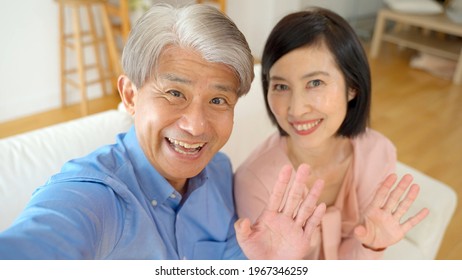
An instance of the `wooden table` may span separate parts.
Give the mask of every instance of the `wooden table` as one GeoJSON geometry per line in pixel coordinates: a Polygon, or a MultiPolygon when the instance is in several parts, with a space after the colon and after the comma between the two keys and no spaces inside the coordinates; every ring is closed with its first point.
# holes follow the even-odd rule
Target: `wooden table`
{"type": "Polygon", "coordinates": [[[435,36],[429,31],[434,31],[452,36],[462,37],[462,25],[451,21],[444,14],[432,15],[424,15],[410,14],[399,12],[385,8],[379,11],[372,40],[370,54],[372,58],[377,57],[382,41],[393,43],[403,47],[414,49],[422,52],[457,61],[456,69],[453,78],[453,84],[462,84],[462,38],[450,40],[440,36],[435,36]],[[386,26],[388,22],[392,22],[398,25],[408,26],[421,28],[422,30],[414,28],[395,28],[387,31],[386,26]]]}

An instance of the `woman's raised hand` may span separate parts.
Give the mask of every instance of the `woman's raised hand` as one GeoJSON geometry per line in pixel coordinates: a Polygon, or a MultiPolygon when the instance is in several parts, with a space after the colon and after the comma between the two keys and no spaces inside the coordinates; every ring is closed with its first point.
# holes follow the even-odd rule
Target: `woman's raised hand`
{"type": "Polygon", "coordinates": [[[306,196],[305,195],[307,187],[305,183],[310,175],[309,165],[301,164],[297,171],[294,182],[290,185],[290,180],[292,171],[292,167],[288,165],[283,167],[280,172],[278,180],[273,189],[268,205],[253,225],[251,225],[250,220],[246,218],[238,220],[235,225],[237,239],[245,255],[250,259],[301,259],[308,253],[310,246],[312,233],[319,224],[325,212],[326,208],[324,203],[317,205],[318,200],[325,182],[320,180],[316,181],[306,196]]]}
{"type": "Polygon", "coordinates": [[[417,197],[420,189],[417,184],[412,184],[413,178],[410,174],[404,175],[395,188],[391,189],[397,180],[397,174],[391,174],[384,181],[377,191],[372,201],[365,211],[363,223],[355,228],[355,237],[366,247],[378,251],[382,250],[396,243],[402,239],[408,231],[423,220],[428,215],[429,211],[427,208],[422,209],[415,215],[403,222],[401,220],[417,197]]]}

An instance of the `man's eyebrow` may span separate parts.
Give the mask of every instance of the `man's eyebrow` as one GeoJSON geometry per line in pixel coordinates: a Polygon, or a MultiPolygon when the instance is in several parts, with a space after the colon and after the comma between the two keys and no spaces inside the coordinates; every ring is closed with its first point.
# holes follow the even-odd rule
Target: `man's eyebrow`
{"type": "MultiPolygon", "coordinates": [[[[189,85],[193,83],[191,80],[187,79],[171,73],[165,73],[167,74],[163,74],[159,77],[162,79],[165,79],[172,82],[175,82],[189,85]]],[[[219,91],[226,92],[235,92],[236,90],[234,87],[222,84],[214,84],[213,87],[214,88],[219,91]]]]}
{"type": "Polygon", "coordinates": [[[237,90],[233,87],[221,84],[217,84],[213,86],[215,87],[214,88],[220,91],[227,92],[234,92],[237,90]]]}
{"type": "Polygon", "coordinates": [[[168,74],[163,74],[159,77],[162,79],[165,79],[172,82],[176,82],[186,84],[192,84],[192,81],[182,77],[176,75],[171,73],[166,73],[168,74]]]}

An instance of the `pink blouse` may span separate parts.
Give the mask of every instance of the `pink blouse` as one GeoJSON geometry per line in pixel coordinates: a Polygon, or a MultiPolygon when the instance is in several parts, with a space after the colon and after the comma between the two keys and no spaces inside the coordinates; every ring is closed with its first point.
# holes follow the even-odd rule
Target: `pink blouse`
{"type": "MultiPolygon", "coordinates": [[[[378,132],[369,128],[364,134],[351,140],[354,151],[352,163],[348,169],[342,185],[334,205],[328,206],[326,213],[321,222],[321,226],[313,233],[311,249],[305,259],[378,259],[382,257],[383,253],[366,249],[354,238],[353,229],[363,220],[361,215],[372,199],[375,192],[387,175],[395,171],[396,161],[396,149],[392,142],[378,132]]],[[[286,153],[287,145],[286,138],[275,133],[258,146],[236,171],[234,192],[238,217],[248,217],[254,222],[267,203],[273,186],[282,166],[291,163],[286,153]]]]}

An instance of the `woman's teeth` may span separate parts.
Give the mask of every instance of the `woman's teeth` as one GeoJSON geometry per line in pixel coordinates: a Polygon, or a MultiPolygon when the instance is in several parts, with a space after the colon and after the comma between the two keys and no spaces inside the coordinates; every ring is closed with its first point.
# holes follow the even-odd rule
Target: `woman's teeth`
{"type": "Polygon", "coordinates": [[[301,124],[294,124],[293,127],[298,131],[305,131],[311,129],[317,125],[321,122],[321,120],[317,120],[317,121],[309,123],[301,124]]]}

